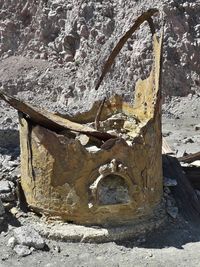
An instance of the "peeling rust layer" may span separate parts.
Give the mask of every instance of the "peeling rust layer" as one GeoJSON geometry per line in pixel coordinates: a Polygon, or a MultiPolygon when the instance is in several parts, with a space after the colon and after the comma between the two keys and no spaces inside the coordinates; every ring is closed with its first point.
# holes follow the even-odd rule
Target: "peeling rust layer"
{"type": "MultiPolygon", "coordinates": [[[[154,60],[149,77],[145,80],[139,80],[136,84],[134,105],[123,102],[122,97],[116,95],[104,102],[96,102],[90,111],[71,117],[57,115],[39,110],[16,99],[0,93],[0,97],[21,112],[19,117],[20,127],[21,159],[21,183],[28,204],[35,210],[51,216],[58,216],[65,221],[71,221],[81,224],[119,224],[132,221],[138,217],[151,215],[160,202],[162,195],[162,172],[161,149],[162,145],[161,126],[161,100],[160,83],[162,39],[153,34],[153,46],[154,60]],[[94,129],[96,123],[98,130],[94,129]],[[90,127],[84,124],[90,123],[90,127]]],[[[149,20],[154,11],[140,17],[136,24],[138,27],[144,19],[149,20]]]]}

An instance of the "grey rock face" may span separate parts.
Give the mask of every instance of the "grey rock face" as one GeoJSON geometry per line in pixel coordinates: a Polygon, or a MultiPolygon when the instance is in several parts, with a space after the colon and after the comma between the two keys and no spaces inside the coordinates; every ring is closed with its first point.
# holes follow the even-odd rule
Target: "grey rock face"
{"type": "Polygon", "coordinates": [[[16,243],[25,246],[32,247],[36,249],[43,249],[45,245],[45,241],[43,239],[36,230],[35,230],[29,226],[21,226],[23,227],[16,228],[14,231],[14,236],[16,240],[16,243]]]}
{"type": "MultiPolygon", "coordinates": [[[[20,97],[43,106],[57,110],[61,109],[72,113],[82,109],[86,109],[97,98],[115,93],[123,94],[126,101],[132,101],[135,83],[138,78],[145,78],[150,71],[152,59],[151,36],[148,26],[144,25],[127,43],[118,57],[109,75],[108,75],[98,93],[94,88],[103,63],[122,34],[130,28],[137,16],[147,9],[155,7],[163,11],[165,21],[166,19],[164,41],[164,62],[163,85],[164,95],[185,95],[192,91],[199,91],[200,71],[200,53],[199,49],[200,27],[200,21],[199,17],[200,5],[196,0],[185,1],[187,0],[123,1],[119,0],[103,1],[88,0],[83,2],[75,0],[65,1],[42,1],[26,1],[20,0],[12,1],[2,0],[0,4],[0,22],[1,32],[0,57],[4,60],[0,64],[0,86],[6,91],[12,94],[16,94],[20,97]],[[59,101],[62,97],[62,92],[66,90],[70,84],[74,90],[72,96],[65,96],[71,101],[59,101]],[[21,57],[12,57],[14,54],[21,57]],[[12,68],[7,68],[8,64],[12,68]]],[[[160,18],[155,18],[156,24],[160,25],[160,18]]]]}

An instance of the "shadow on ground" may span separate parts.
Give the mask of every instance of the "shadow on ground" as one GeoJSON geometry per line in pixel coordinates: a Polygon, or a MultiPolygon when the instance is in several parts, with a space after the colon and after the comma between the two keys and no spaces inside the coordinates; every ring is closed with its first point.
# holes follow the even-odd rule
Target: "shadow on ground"
{"type": "Polygon", "coordinates": [[[169,220],[163,227],[159,228],[148,234],[144,237],[144,241],[138,242],[137,240],[143,240],[140,237],[136,240],[129,240],[118,242],[115,244],[120,245],[128,248],[132,248],[136,246],[142,248],[146,248],[159,249],[169,247],[174,247],[178,249],[184,249],[184,245],[188,243],[200,242],[200,229],[195,223],[191,222],[186,222],[180,215],[179,218],[175,221],[169,220]]]}
{"type": "Polygon", "coordinates": [[[19,131],[14,129],[9,129],[9,128],[7,129],[0,129],[0,147],[5,149],[9,149],[19,147],[19,131]]]}
{"type": "Polygon", "coordinates": [[[13,214],[9,212],[5,212],[7,213],[4,216],[4,220],[2,224],[0,224],[0,235],[3,232],[7,232],[9,228],[9,225],[16,227],[22,226],[21,225],[21,224],[18,219],[14,216],[13,215],[13,214]]]}

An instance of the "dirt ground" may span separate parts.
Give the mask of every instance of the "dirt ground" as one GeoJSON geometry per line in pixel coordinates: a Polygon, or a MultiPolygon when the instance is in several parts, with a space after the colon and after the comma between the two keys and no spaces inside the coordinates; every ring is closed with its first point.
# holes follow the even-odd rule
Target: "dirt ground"
{"type": "Polygon", "coordinates": [[[8,240],[12,231],[6,232],[2,232],[0,236],[0,266],[4,267],[17,266],[23,267],[28,266],[46,266],[51,267],[58,266],[71,266],[75,267],[86,266],[96,267],[107,266],[111,266],[115,267],[120,266],[171,266],[169,267],[176,266],[200,266],[200,257],[199,253],[200,247],[200,229],[195,225],[186,222],[180,217],[173,222],[170,218],[166,225],[145,237],[141,236],[138,240],[129,240],[117,243],[112,242],[101,244],[67,243],[48,240],[47,239],[48,251],[34,251],[31,255],[22,258],[17,256],[10,248],[6,246],[8,240]]]}

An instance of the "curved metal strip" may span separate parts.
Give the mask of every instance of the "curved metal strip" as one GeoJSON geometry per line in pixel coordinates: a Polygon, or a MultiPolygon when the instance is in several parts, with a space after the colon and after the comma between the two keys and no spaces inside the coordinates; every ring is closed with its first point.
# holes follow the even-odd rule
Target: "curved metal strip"
{"type": "Polygon", "coordinates": [[[97,91],[102,81],[107,73],[110,69],[115,59],[123,47],[126,42],[139,27],[143,22],[147,21],[149,24],[149,25],[152,35],[155,33],[155,29],[153,21],[151,17],[157,13],[158,13],[158,9],[149,9],[149,10],[145,12],[140,16],[137,19],[134,24],[121,38],[115,47],[112,51],[109,57],[104,65],[101,76],[100,77],[95,88],[97,91]]]}

